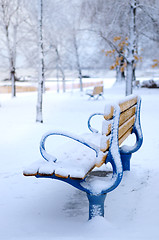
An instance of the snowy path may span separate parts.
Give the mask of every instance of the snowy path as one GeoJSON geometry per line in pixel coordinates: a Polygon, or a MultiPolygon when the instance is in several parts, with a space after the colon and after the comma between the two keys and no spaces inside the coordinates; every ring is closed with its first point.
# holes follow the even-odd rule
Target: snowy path
{"type": "MultiPolygon", "coordinates": [[[[136,93],[141,94],[142,100],[141,119],[144,137],[144,142],[141,150],[134,154],[131,163],[131,172],[126,172],[120,186],[113,192],[108,195],[105,204],[105,219],[97,218],[87,223],[88,215],[88,203],[85,194],[62,182],[53,180],[41,179],[37,179],[33,177],[23,177],[22,172],[24,167],[40,158],[39,147],[39,142],[43,133],[52,129],[59,129],[69,131],[78,134],[88,133],[87,120],[90,113],[103,111],[105,103],[113,97],[113,99],[124,95],[124,90],[118,87],[105,90],[105,99],[97,101],[87,101],[88,96],[70,93],[58,95],[50,92],[45,95],[44,100],[44,124],[35,124],[35,115],[36,93],[18,94],[18,98],[11,99],[5,95],[0,95],[0,100],[2,107],[0,109],[0,130],[1,134],[0,145],[0,189],[1,193],[0,202],[0,239],[5,240],[20,240],[63,239],[105,239],[127,239],[140,240],[144,239],[159,240],[159,234],[158,228],[159,222],[159,193],[158,189],[159,175],[159,128],[158,124],[159,120],[159,90],[155,89],[137,89],[136,93]]],[[[60,139],[54,145],[55,150],[60,145],[60,139]]]]}

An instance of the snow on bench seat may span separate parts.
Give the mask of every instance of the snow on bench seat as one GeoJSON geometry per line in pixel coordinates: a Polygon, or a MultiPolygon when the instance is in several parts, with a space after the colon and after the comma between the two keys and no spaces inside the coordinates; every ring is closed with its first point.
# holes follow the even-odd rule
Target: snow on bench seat
{"type": "Polygon", "coordinates": [[[54,174],[59,177],[64,178],[69,178],[67,177],[74,178],[78,178],[83,179],[92,168],[94,167],[95,163],[95,157],[93,160],[86,157],[85,158],[76,160],[74,159],[65,159],[65,161],[57,161],[56,163],[52,162],[42,161],[44,160],[38,161],[36,162],[24,170],[24,175],[27,176],[46,175],[50,176],[54,174]],[[89,159],[89,163],[88,160],[88,158],[89,159]]]}
{"type": "MultiPolygon", "coordinates": [[[[71,144],[71,147],[67,144],[64,145],[66,146],[62,146],[63,152],[60,153],[58,157],[56,162],[50,161],[46,161],[43,159],[40,160],[35,162],[25,169],[24,168],[23,174],[26,176],[32,176],[41,175],[50,176],[54,174],[58,177],[65,178],[75,178],[84,179],[89,172],[96,166],[98,160],[94,151],[89,151],[91,150],[87,148],[80,144],[75,142],[71,144]]],[[[100,140],[101,135],[99,134],[88,134],[84,137],[88,139],[86,140],[91,140],[92,144],[94,142],[98,143],[100,140]]]]}

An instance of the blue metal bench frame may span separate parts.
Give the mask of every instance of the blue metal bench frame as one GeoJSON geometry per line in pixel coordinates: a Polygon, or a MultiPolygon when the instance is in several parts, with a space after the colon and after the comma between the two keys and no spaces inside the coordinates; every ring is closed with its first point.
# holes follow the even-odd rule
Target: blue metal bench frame
{"type": "MultiPolygon", "coordinates": [[[[111,135],[109,151],[106,159],[106,163],[110,162],[112,166],[113,170],[112,180],[112,185],[103,189],[99,194],[95,194],[89,187],[90,186],[84,187],[84,183],[86,182],[87,176],[83,179],[73,178],[69,178],[71,177],[65,178],[59,177],[54,174],[50,176],[36,174],[36,178],[47,178],[56,179],[67,183],[82,191],[86,192],[89,202],[89,219],[93,218],[93,217],[98,215],[100,216],[104,216],[104,203],[107,193],[115,189],[120,183],[123,175],[123,171],[130,170],[130,161],[132,154],[138,150],[141,146],[143,141],[143,137],[141,128],[140,119],[140,112],[141,100],[142,99],[138,98],[136,113],[136,119],[133,128],[132,133],[134,133],[136,137],[136,141],[135,145],[130,147],[126,146],[119,147],[118,142],[118,129],[116,129],[115,125],[119,126],[120,109],[118,105],[115,105],[114,108],[115,108],[113,118],[112,134],[111,135]],[[114,151],[115,148],[115,153],[114,151]]],[[[50,160],[56,162],[56,157],[51,156],[46,152],[45,147],[45,143],[47,138],[52,135],[58,135],[69,138],[82,144],[95,151],[97,158],[100,152],[100,148],[76,136],[72,136],[72,134],[57,132],[59,131],[49,132],[44,135],[41,140],[40,145],[40,150],[41,154],[45,160],[50,161],[50,160]]],[[[97,115],[104,115],[101,113],[94,113],[89,117],[88,122],[88,127],[91,132],[97,133],[98,131],[92,128],[90,123],[92,118],[97,115]]]]}

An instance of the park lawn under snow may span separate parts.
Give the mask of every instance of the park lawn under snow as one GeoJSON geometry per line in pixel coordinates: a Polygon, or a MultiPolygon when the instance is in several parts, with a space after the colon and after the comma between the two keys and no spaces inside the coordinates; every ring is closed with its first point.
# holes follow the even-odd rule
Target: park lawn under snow
{"type": "MultiPolygon", "coordinates": [[[[35,123],[35,119],[36,93],[30,93],[18,94],[16,98],[11,99],[9,95],[0,95],[1,106],[0,111],[0,191],[1,195],[0,200],[0,239],[5,240],[12,240],[17,239],[24,240],[76,239],[133,239],[137,240],[144,239],[159,240],[159,234],[158,228],[159,224],[159,189],[158,185],[159,181],[159,127],[158,123],[159,119],[159,89],[137,89],[133,92],[142,96],[141,121],[143,131],[144,141],[140,150],[134,154],[131,160],[131,172],[125,172],[122,182],[119,187],[115,190],[107,195],[105,203],[105,218],[97,217],[88,222],[88,201],[85,193],[78,190],[63,182],[49,179],[37,179],[34,177],[24,177],[22,173],[24,168],[35,161],[41,159],[39,151],[39,144],[41,137],[45,132],[53,129],[57,130],[66,131],[77,134],[83,134],[88,133],[87,122],[89,115],[95,112],[103,112],[105,104],[109,101],[124,97],[124,86],[115,86],[110,89],[105,89],[104,99],[88,101],[88,96],[78,92],[62,94],[47,92],[44,97],[43,113],[44,119],[44,124],[35,123]]],[[[53,152],[62,151],[61,143],[61,139],[57,137],[52,143],[53,152]]]]}

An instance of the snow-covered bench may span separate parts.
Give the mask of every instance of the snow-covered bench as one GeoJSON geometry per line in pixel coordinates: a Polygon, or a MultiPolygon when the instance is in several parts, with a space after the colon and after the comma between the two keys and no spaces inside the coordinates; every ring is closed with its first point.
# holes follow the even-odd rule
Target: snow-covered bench
{"type": "Polygon", "coordinates": [[[96,99],[98,99],[101,95],[103,98],[103,87],[101,84],[100,86],[96,86],[92,89],[94,90],[88,90],[87,89],[86,94],[90,96],[89,99],[91,98],[95,98],[95,96],[97,96],[96,99]]]}
{"type": "MultiPolygon", "coordinates": [[[[130,170],[130,160],[132,153],[136,152],[141,147],[143,139],[140,123],[140,107],[141,101],[139,97],[131,95],[131,96],[125,98],[117,103],[106,105],[104,113],[96,113],[91,115],[88,121],[88,127],[93,133],[90,134],[90,140],[94,139],[94,143],[83,138],[66,132],[51,131],[43,135],[40,144],[40,152],[44,159],[33,164],[23,171],[24,176],[34,176],[38,178],[48,178],[61,180],[71,185],[80,190],[86,192],[89,202],[89,219],[97,215],[104,216],[104,201],[107,193],[115,189],[120,184],[123,175],[123,171],[130,170]],[[70,149],[69,153],[65,154],[58,159],[47,152],[45,148],[47,138],[54,135],[63,136],[72,139],[77,145],[74,149],[70,149]],[[97,133],[98,131],[92,128],[90,123],[92,118],[97,115],[103,115],[104,119],[102,127],[102,133],[97,133]],[[133,133],[136,135],[136,140],[135,145],[131,146],[121,145],[128,136],[133,133]],[[111,174],[107,175],[106,170],[107,165],[111,165],[112,169],[111,174]],[[100,139],[100,145],[96,144],[100,139]]],[[[63,152],[60,148],[58,152],[63,152]]]]}

